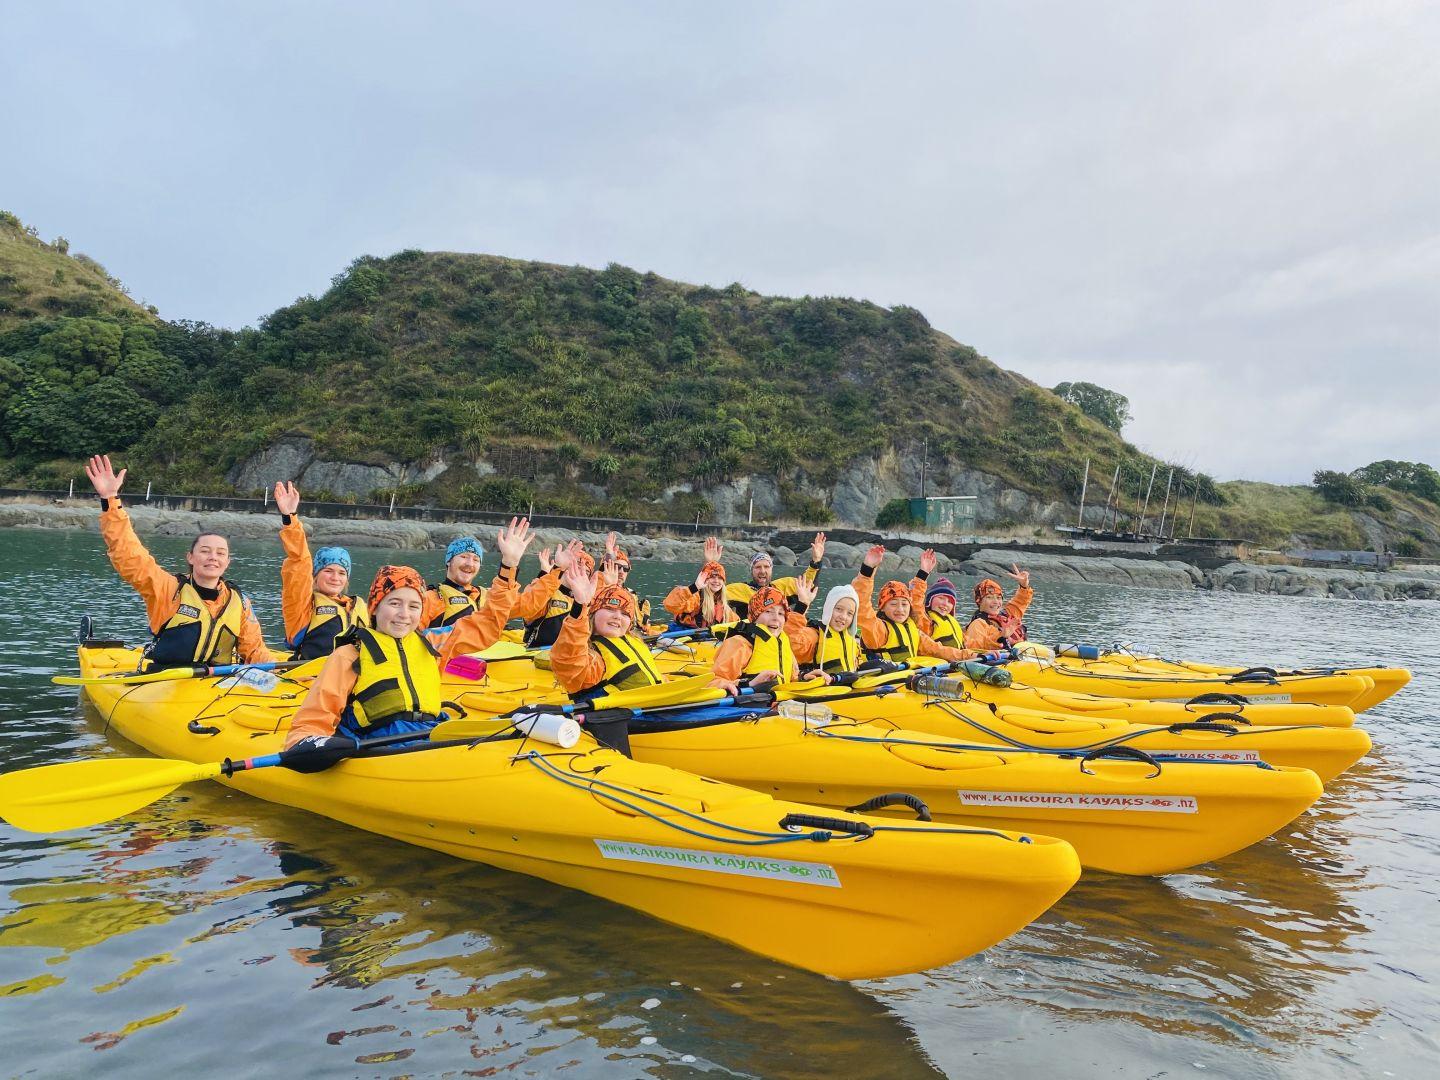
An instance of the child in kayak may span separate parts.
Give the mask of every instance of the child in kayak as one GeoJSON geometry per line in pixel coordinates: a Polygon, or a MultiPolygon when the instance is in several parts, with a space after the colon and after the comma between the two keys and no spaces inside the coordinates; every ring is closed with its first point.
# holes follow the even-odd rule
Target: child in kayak
{"type": "Polygon", "coordinates": [[[820,620],[807,620],[806,611],[818,591],[807,582],[799,582],[797,586],[797,602],[788,614],[785,629],[802,674],[817,669],[832,677],[858,670],[861,659],[856,620],[859,604],[857,592],[852,585],[835,586],[827,593],[820,620]]]}
{"type": "Polygon", "coordinates": [[[965,648],[965,626],[955,614],[958,603],[958,591],[948,578],[942,577],[927,585],[929,575],[934,571],[937,561],[933,550],[928,549],[921,553],[919,571],[909,584],[911,604],[917,626],[939,644],[953,648],[965,648]]]}
{"type": "Polygon", "coordinates": [[[1003,590],[997,582],[987,578],[977,584],[974,591],[976,608],[965,631],[965,647],[980,652],[990,652],[1010,648],[1026,639],[1026,630],[1022,620],[1033,598],[1033,590],[1029,587],[1029,571],[1023,571],[1016,565],[1012,565],[1012,572],[1006,575],[1019,583],[1019,587],[1008,603],[1004,598],[1003,590]]]}
{"type": "Polygon", "coordinates": [[[298,518],[299,491],[292,482],[276,482],[274,489],[275,504],[282,517],[280,536],[285,555],[282,565],[282,607],[286,644],[292,649],[291,660],[308,660],[328,655],[334,650],[336,640],[350,632],[355,625],[368,625],[366,604],[361,598],[345,595],[352,568],[351,556],[344,547],[324,546],[311,555],[305,529],[298,518]]]}
{"type": "MultiPolygon", "coordinates": [[[[428,629],[447,626],[475,612],[486,602],[486,590],[474,583],[483,563],[484,547],[475,536],[464,536],[453,539],[447,546],[445,556],[446,579],[428,588],[425,595],[424,624],[428,629]]],[[[556,591],[563,571],[569,564],[573,552],[583,546],[577,540],[556,547],[548,569],[542,564],[542,573],[515,598],[511,616],[528,622],[540,617],[556,591]]]]}
{"type": "Polygon", "coordinates": [[[367,601],[373,627],[358,626],[332,651],[292,721],[285,747],[302,743],[317,748],[335,734],[361,739],[411,732],[423,733],[439,722],[442,707],[440,671],[452,656],[478,651],[497,642],[516,597],[515,571],[531,538],[527,519],[514,519],[496,538],[502,564],[488,591],[486,602],[474,612],[450,624],[449,633],[440,634],[438,651],[422,632],[426,585],[417,571],[407,566],[384,566],[376,575],[367,601]]]}
{"type": "MultiPolygon", "coordinates": [[[[730,583],[726,588],[726,598],[736,617],[742,620],[748,618],[748,606],[752,595],[756,590],[766,587],[776,588],[785,598],[795,595],[795,577],[773,579],[773,558],[765,552],[756,552],[751,559],[751,581],[730,583]]],[[[802,577],[813,583],[816,581],[823,557],[825,546],[825,533],[816,533],[810,548],[811,560],[802,577]]]]}
{"type": "Polygon", "coordinates": [[[107,455],[90,457],[85,472],[101,501],[100,529],[110,560],[122,579],[138,592],[145,604],[153,638],[144,651],[147,670],[185,665],[214,665],[267,662],[275,659],[267,648],[250,603],[238,587],[224,578],[231,561],[228,540],[219,534],[203,532],[195,537],[185,557],[188,573],[176,573],[163,569],[140,541],[118,497],[127,469],[116,474],[107,455]]]}
{"type": "MultiPolygon", "coordinates": [[[[622,586],[604,581],[602,576],[577,562],[566,574],[561,590],[572,599],[571,606],[563,620],[549,655],[555,680],[575,702],[588,702],[607,693],[657,685],[665,679],[654,663],[648,645],[635,633],[637,618],[633,594],[622,586]]],[[[598,723],[587,717],[586,730],[599,741],[629,756],[628,723],[623,719],[598,723]]]]}
{"type": "Polygon", "coordinates": [[[976,654],[968,649],[941,645],[920,629],[912,615],[912,604],[909,591],[900,581],[887,581],[880,590],[878,614],[871,600],[875,571],[883,560],[885,552],[883,545],[875,545],[867,551],[859,573],[852,583],[859,601],[858,619],[862,644],[871,657],[902,663],[921,656],[933,657],[952,661],[972,658],[976,654]]]}
{"type": "MultiPolygon", "coordinates": [[[[785,631],[789,608],[786,596],[771,585],[753,592],[747,608],[748,620],[737,625],[717,648],[712,667],[714,675],[710,685],[723,689],[732,695],[739,693],[739,682],[743,676],[754,682],[795,682],[802,677],[789,637],[785,631]]],[[[815,586],[807,581],[803,586],[808,603],[815,595],[815,586]]],[[[829,680],[829,676],[817,668],[804,678],[829,680]]]]}
{"type": "Polygon", "coordinates": [[[733,620],[733,613],[726,600],[726,572],[720,560],[724,548],[718,539],[708,538],[705,542],[705,561],[692,584],[676,586],[665,598],[663,605],[676,625],[697,629],[704,629],[733,620]]]}

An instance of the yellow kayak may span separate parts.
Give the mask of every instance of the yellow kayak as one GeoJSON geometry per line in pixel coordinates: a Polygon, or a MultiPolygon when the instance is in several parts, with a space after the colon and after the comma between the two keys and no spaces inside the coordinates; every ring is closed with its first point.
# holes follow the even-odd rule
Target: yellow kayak
{"type": "Polygon", "coordinates": [[[1358,706],[1372,698],[1375,684],[1369,677],[1353,674],[1331,674],[1259,675],[1245,679],[1239,673],[1227,675],[1205,674],[1179,675],[1136,671],[1124,664],[1111,661],[1079,661],[1061,657],[1052,661],[1022,658],[1005,665],[1015,681],[1031,686],[1123,698],[1179,702],[1186,702],[1199,695],[1225,693],[1241,695],[1253,703],[1304,703],[1345,706],[1360,712],[1358,706]]]}
{"type": "MultiPolygon", "coordinates": [[[[945,675],[974,699],[985,704],[1050,713],[1119,719],[1134,723],[1162,725],[1197,721],[1203,715],[1219,711],[1234,712],[1253,725],[1318,725],[1347,728],[1355,723],[1355,711],[1345,706],[1259,700],[1244,693],[1202,689],[1178,701],[1113,696],[1027,684],[1014,675],[1014,663],[1005,666],[1012,674],[1012,684],[1003,687],[977,682],[960,671],[945,675]]],[[[707,672],[714,653],[710,644],[702,642],[693,645],[693,656],[677,650],[657,655],[657,667],[675,676],[686,676],[707,672]]],[[[942,661],[923,659],[914,662],[920,672],[929,666],[944,667],[942,661]]],[[[498,685],[513,674],[497,674],[498,685]]]]}
{"type": "MultiPolygon", "coordinates": [[[[696,726],[665,720],[665,714],[644,714],[632,727],[631,748],[637,760],[661,763],[799,801],[845,808],[886,792],[907,792],[923,801],[938,821],[1038,830],[1071,841],[1085,866],[1122,873],[1159,875],[1228,855],[1275,832],[1304,811],[1321,792],[1320,780],[1307,769],[1242,767],[1196,762],[1166,762],[1156,777],[1150,765],[1107,759],[1088,763],[1046,752],[972,750],[975,740],[907,730],[903,721],[874,726],[852,723],[810,731],[803,721],[759,714],[745,721],[696,726]]],[[[564,702],[547,671],[524,659],[490,666],[484,685],[468,689],[447,682],[447,694],[470,712],[503,712],[539,701],[564,702]]],[[[680,703],[701,705],[723,696],[721,691],[706,688],[708,672],[659,686],[615,694],[595,702],[595,708],[645,709],[680,703]]]]}
{"type": "MultiPolygon", "coordinates": [[[[1236,666],[1217,665],[1187,660],[1174,660],[1150,656],[1138,656],[1117,650],[1103,652],[1101,660],[1113,668],[1122,667],[1146,676],[1186,678],[1196,676],[1233,676],[1245,670],[1268,672],[1280,677],[1291,675],[1352,675],[1367,678],[1374,684],[1370,691],[1350,704],[1354,712],[1363,712],[1388,699],[1409,683],[1412,677],[1408,669],[1371,666],[1340,666],[1310,669],[1291,669],[1281,668],[1246,669],[1236,666]]],[[[1067,656],[1064,662],[1088,668],[1093,661],[1077,660],[1067,656]]]]}
{"type": "Polygon", "coordinates": [[[781,692],[792,699],[825,702],[839,717],[950,737],[967,743],[1016,749],[1072,750],[1082,754],[1106,746],[1130,746],[1164,759],[1276,765],[1310,769],[1325,784],[1355,764],[1372,747],[1370,737],[1357,726],[1294,725],[1252,726],[1240,713],[1214,708],[1169,725],[1139,724],[1116,718],[1058,713],[982,703],[961,690],[958,697],[938,696],[891,685],[878,693],[866,690],[863,678],[854,688],[830,687],[819,690],[788,689],[781,692]]]}
{"type": "MultiPolygon", "coordinates": [[[[850,980],[904,973],[945,965],[989,946],[1024,926],[1056,901],[1078,877],[1079,863],[1068,843],[1036,834],[873,819],[823,810],[837,824],[825,831],[801,823],[794,832],[780,822],[822,811],[656,765],[627,759],[585,737],[572,749],[510,739],[460,745],[422,743],[423,750],[348,760],[323,773],[304,775],[277,767],[242,773],[224,782],[250,795],[308,810],[364,830],[577,888],[799,967],[850,980]],[[875,829],[867,840],[847,830],[875,829]]],[[[145,684],[89,684],[84,691],[109,727],[161,757],[200,762],[256,757],[277,751],[307,683],[285,675],[278,680],[196,679],[145,684]]],[[[134,671],[135,650],[81,647],[80,670],[87,677],[134,671]]]]}

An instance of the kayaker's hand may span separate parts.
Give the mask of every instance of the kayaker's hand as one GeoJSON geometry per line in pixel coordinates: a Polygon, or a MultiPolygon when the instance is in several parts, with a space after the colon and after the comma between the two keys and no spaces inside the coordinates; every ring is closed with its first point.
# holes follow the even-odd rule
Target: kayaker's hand
{"type": "Polygon", "coordinates": [[[278,512],[284,516],[289,517],[293,516],[297,513],[300,502],[300,495],[297,488],[293,483],[281,481],[274,485],[273,495],[278,512]]]}
{"type": "Polygon", "coordinates": [[[1005,576],[1010,577],[1018,582],[1022,588],[1029,587],[1030,576],[1028,571],[1022,571],[1017,564],[1012,564],[1012,571],[1005,576]]]}
{"type": "Polygon", "coordinates": [[[717,688],[724,690],[729,697],[739,696],[740,690],[737,682],[716,677],[708,684],[710,687],[717,688]]]}
{"type": "Polygon", "coordinates": [[[826,535],[822,532],[817,532],[810,546],[811,558],[812,563],[819,563],[823,558],[826,542],[826,535]]]}
{"type": "Polygon", "coordinates": [[[707,576],[703,570],[698,572],[694,582],[694,586],[697,591],[703,590],[707,580],[707,576]]]}
{"type": "Polygon", "coordinates": [[[618,537],[616,532],[611,531],[606,535],[605,550],[607,556],[613,559],[618,555],[618,537]]]}
{"type": "Polygon", "coordinates": [[[878,544],[869,548],[866,552],[863,558],[864,565],[871,568],[878,568],[883,561],[886,550],[884,546],[878,544]]]}
{"type": "Polygon", "coordinates": [[[937,564],[937,559],[933,549],[926,549],[922,553],[919,559],[919,569],[927,575],[934,572],[937,564]]]}
{"type": "Polygon", "coordinates": [[[796,579],[795,584],[795,596],[807,607],[812,603],[818,594],[818,586],[803,576],[796,579]]]}
{"type": "Polygon", "coordinates": [[[618,585],[620,580],[615,558],[611,555],[607,554],[603,559],[600,572],[600,576],[606,585],[618,585]]]}
{"type": "Polygon", "coordinates": [[[704,557],[706,562],[720,562],[723,551],[723,544],[717,538],[712,537],[705,539],[704,546],[704,557]]]}
{"type": "Polygon", "coordinates": [[[517,566],[534,537],[530,530],[528,518],[512,518],[508,526],[498,531],[496,545],[501,557],[501,565],[513,568],[517,566]]]}
{"type": "Polygon", "coordinates": [[[118,496],[128,470],[122,469],[117,475],[114,471],[108,455],[97,455],[90,458],[85,469],[86,475],[100,498],[110,500],[118,496]]]}
{"type": "Polygon", "coordinates": [[[542,576],[549,573],[554,566],[554,562],[548,547],[542,546],[537,552],[537,557],[542,576]]]}
{"type": "Polygon", "coordinates": [[[765,670],[751,677],[750,681],[752,689],[767,683],[778,683],[781,679],[781,673],[777,670],[765,670]]]}
{"type": "Polygon", "coordinates": [[[829,674],[818,668],[814,668],[800,674],[800,681],[812,681],[818,679],[827,685],[834,681],[829,674]]]}
{"type": "Polygon", "coordinates": [[[355,740],[342,736],[330,736],[312,735],[304,738],[281,754],[281,765],[293,771],[303,773],[316,773],[329,768],[353,754],[358,746],[355,740]]]}
{"type": "Polygon", "coordinates": [[[595,595],[598,585],[596,577],[586,571],[580,563],[574,561],[565,572],[563,578],[564,585],[574,600],[583,606],[588,605],[595,595]]]}
{"type": "Polygon", "coordinates": [[[583,543],[577,539],[573,539],[565,544],[557,545],[554,555],[554,566],[564,571],[569,569],[572,565],[576,565],[576,555],[583,550],[583,543]]]}

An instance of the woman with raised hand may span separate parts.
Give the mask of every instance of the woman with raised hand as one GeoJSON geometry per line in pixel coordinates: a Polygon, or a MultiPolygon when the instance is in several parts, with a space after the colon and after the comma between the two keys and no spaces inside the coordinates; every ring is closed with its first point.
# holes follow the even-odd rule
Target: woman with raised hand
{"type": "Polygon", "coordinates": [[[1010,601],[1005,600],[1002,587],[992,579],[984,579],[977,584],[974,591],[976,609],[964,632],[965,646],[982,653],[1010,648],[1027,639],[1023,618],[1035,595],[1029,584],[1029,573],[1012,564],[1012,572],[1005,574],[1020,584],[1010,601]]]}
{"type": "Polygon", "coordinates": [[[704,629],[733,620],[734,616],[726,601],[726,572],[721,560],[724,545],[714,537],[706,539],[704,546],[705,561],[693,583],[674,587],[662,603],[676,625],[696,629],[704,629]]]}
{"type": "Polygon", "coordinates": [[[163,569],[140,541],[118,497],[128,470],[115,472],[107,454],[90,457],[85,472],[101,502],[100,529],[111,562],[123,580],[133,587],[145,603],[152,639],[145,649],[146,668],[268,662],[275,658],[265,644],[250,603],[238,587],[224,578],[231,561],[228,539],[216,533],[202,532],[195,537],[186,555],[187,573],[177,573],[163,569]]]}
{"type": "MultiPolygon", "coordinates": [[[[477,537],[468,535],[454,538],[447,546],[445,556],[446,577],[443,581],[428,588],[425,597],[424,623],[427,628],[441,628],[474,613],[486,602],[486,588],[474,584],[484,561],[484,546],[477,537]]],[[[579,540],[557,546],[553,554],[541,560],[541,572],[515,599],[510,616],[529,622],[539,617],[546,609],[560,583],[561,574],[580,545],[579,540]]]]}
{"type": "Polygon", "coordinates": [[[282,566],[282,607],[286,644],[292,649],[291,660],[308,660],[328,655],[334,650],[337,639],[346,635],[357,625],[368,623],[366,601],[346,594],[352,567],[351,555],[344,547],[324,546],[311,555],[305,528],[298,518],[300,494],[292,482],[277,482],[274,487],[274,500],[282,518],[280,534],[285,557],[282,566]]]}
{"type": "Polygon", "coordinates": [[[871,599],[876,569],[881,565],[885,552],[883,545],[874,545],[866,552],[860,571],[852,582],[859,602],[858,618],[861,640],[869,655],[894,662],[904,663],[921,656],[933,657],[952,661],[972,658],[976,653],[968,649],[941,645],[920,629],[912,615],[912,602],[906,585],[899,581],[888,581],[881,588],[878,600],[878,613],[871,599]]]}
{"type": "Polygon", "coordinates": [[[453,656],[482,650],[498,641],[516,596],[515,572],[532,538],[527,519],[513,519],[496,537],[502,564],[488,590],[486,601],[478,610],[452,623],[436,649],[422,632],[426,585],[418,572],[407,566],[382,566],[371,586],[368,599],[372,627],[356,626],[346,638],[338,642],[295,715],[286,742],[287,748],[309,740],[309,745],[319,745],[335,734],[361,739],[428,730],[439,722],[441,711],[441,668],[453,656]]]}

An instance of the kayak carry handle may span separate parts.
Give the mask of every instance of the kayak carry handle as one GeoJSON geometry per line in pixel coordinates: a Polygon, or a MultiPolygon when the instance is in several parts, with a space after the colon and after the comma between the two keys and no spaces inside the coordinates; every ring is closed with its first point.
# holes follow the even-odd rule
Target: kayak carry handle
{"type": "Polygon", "coordinates": [[[806,814],[790,813],[780,820],[779,827],[787,831],[798,832],[808,829],[820,830],[812,833],[810,839],[817,842],[824,842],[831,839],[834,832],[866,838],[873,836],[874,830],[868,823],[806,814]]]}
{"type": "Polygon", "coordinates": [[[923,801],[913,794],[902,792],[894,792],[875,796],[857,805],[844,808],[850,813],[864,813],[894,805],[904,805],[913,811],[919,821],[930,822],[932,818],[928,807],[923,801]]]}
{"type": "Polygon", "coordinates": [[[1187,707],[1191,705],[1208,705],[1212,704],[1223,705],[1245,706],[1250,704],[1249,700],[1242,695],[1219,692],[1213,692],[1194,696],[1186,703],[1187,707]]]}
{"type": "Polygon", "coordinates": [[[1249,682],[1278,683],[1278,673],[1275,668],[1265,667],[1254,667],[1245,669],[1230,676],[1229,682],[1249,682]]]}
{"type": "Polygon", "coordinates": [[[1224,724],[1237,724],[1249,726],[1253,726],[1250,720],[1238,713],[1232,712],[1214,712],[1200,717],[1196,722],[1201,723],[1224,724]]]}
{"type": "Polygon", "coordinates": [[[1238,727],[1232,727],[1228,724],[1216,724],[1203,720],[1195,720],[1188,723],[1172,724],[1164,730],[1174,735],[1183,732],[1208,732],[1230,736],[1230,734],[1240,734],[1238,727]]]}
{"type": "Polygon", "coordinates": [[[191,733],[197,735],[201,735],[212,736],[220,733],[220,729],[214,726],[202,725],[199,719],[191,719],[187,726],[187,730],[191,733]]]}
{"type": "Polygon", "coordinates": [[[1117,745],[1101,747],[1086,753],[1080,760],[1080,771],[1087,775],[1094,775],[1093,771],[1086,767],[1088,762],[1105,758],[1131,760],[1151,765],[1154,771],[1145,778],[1149,779],[1160,775],[1163,767],[1149,754],[1132,746],[1117,745]]]}

